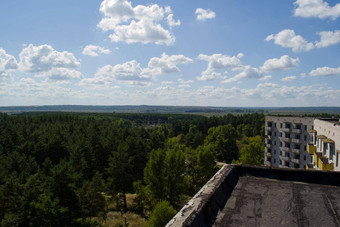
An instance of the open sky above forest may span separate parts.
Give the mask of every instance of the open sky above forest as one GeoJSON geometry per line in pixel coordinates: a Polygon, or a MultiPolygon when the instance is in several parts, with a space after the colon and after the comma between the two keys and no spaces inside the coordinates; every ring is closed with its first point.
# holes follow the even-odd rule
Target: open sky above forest
{"type": "Polygon", "coordinates": [[[13,0],[0,2],[0,106],[76,104],[89,105],[168,105],[223,106],[340,106],[340,2],[333,0],[287,0],[283,1],[263,0],[162,0],[155,1],[143,0],[136,1],[120,0],[60,0],[56,1],[36,0],[13,0]]]}

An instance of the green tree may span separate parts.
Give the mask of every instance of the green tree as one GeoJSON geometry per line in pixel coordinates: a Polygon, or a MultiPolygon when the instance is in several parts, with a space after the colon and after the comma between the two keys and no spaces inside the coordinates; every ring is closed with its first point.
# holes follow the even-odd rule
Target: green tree
{"type": "Polygon", "coordinates": [[[144,181],[149,189],[150,189],[151,196],[154,200],[159,201],[165,199],[166,172],[164,167],[165,159],[165,152],[160,149],[156,149],[158,150],[153,150],[149,155],[149,159],[144,170],[144,181]]]}
{"type": "Polygon", "coordinates": [[[33,201],[30,203],[30,207],[31,213],[30,212],[31,221],[31,225],[34,226],[67,226],[71,224],[71,220],[69,216],[69,212],[67,207],[62,207],[59,202],[59,198],[51,198],[51,196],[46,194],[41,194],[37,200],[38,201],[33,201]]]}
{"type": "Polygon", "coordinates": [[[161,201],[156,205],[151,214],[147,224],[148,227],[163,227],[170,221],[173,216],[177,213],[175,209],[170,205],[168,201],[161,201]]]}
{"type": "Polygon", "coordinates": [[[85,217],[92,217],[96,216],[101,213],[103,215],[105,211],[106,202],[105,199],[101,193],[105,189],[105,185],[101,175],[97,172],[96,172],[91,181],[86,181],[80,191],[79,196],[80,204],[82,212],[82,216],[85,217]]]}
{"type": "Polygon", "coordinates": [[[213,149],[215,152],[217,160],[222,161],[224,161],[228,163],[231,163],[233,159],[238,159],[239,152],[236,143],[237,133],[233,126],[229,124],[230,125],[226,125],[215,127],[213,127],[208,130],[208,134],[206,138],[205,137],[204,145],[211,145],[213,149]]]}
{"type": "Polygon", "coordinates": [[[112,152],[111,156],[109,159],[109,166],[107,169],[107,173],[109,177],[108,180],[108,187],[113,195],[119,192],[123,194],[123,205],[125,209],[127,209],[126,194],[132,187],[133,180],[131,172],[132,168],[131,161],[132,157],[129,157],[128,150],[128,145],[125,143],[121,143],[118,147],[117,151],[112,152]]]}
{"type": "Polygon", "coordinates": [[[240,156],[239,161],[244,164],[258,165],[262,165],[264,160],[264,149],[263,142],[256,141],[256,139],[250,139],[250,143],[246,145],[242,148],[240,152],[240,156]]]}

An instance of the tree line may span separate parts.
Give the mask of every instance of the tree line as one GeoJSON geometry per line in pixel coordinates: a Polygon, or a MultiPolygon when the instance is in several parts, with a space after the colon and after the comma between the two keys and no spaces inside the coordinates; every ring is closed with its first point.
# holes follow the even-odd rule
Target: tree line
{"type": "Polygon", "coordinates": [[[26,113],[15,115],[0,114],[0,212],[1,226],[94,226],[98,225],[91,217],[106,217],[108,198],[114,198],[119,206],[116,209],[129,210],[149,218],[149,224],[158,223],[156,212],[171,215],[177,210],[206,183],[217,170],[216,162],[263,164],[263,142],[264,114],[231,115],[207,117],[195,115],[165,114],[140,114],[56,113],[26,113]],[[127,207],[126,193],[136,193],[134,207],[127,207]]]}

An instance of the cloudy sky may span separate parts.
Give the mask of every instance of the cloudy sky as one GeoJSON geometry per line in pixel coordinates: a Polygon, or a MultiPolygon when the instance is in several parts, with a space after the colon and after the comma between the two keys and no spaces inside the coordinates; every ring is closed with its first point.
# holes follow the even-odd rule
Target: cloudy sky
{"type": "Polygon", "coordinates": [[[331,0],[287,0],[283,1],[263,0],[159,0],[152,1],[146,0],[60,0],[56,1],[36,0],[13,0],[0,2],[0,106],[25,105],[83,104],[96,105],[179,105],[206,106],[340,106],[340,1],[331,0]]]}

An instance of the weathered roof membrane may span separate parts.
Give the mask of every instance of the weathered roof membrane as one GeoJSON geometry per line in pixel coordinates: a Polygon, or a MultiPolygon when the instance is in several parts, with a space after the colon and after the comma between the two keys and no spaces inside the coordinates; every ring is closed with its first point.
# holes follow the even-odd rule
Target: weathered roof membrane
{"type": "Polygon", "coordinates": [[[278,225],[291,226],[340,226],[340,177],[340,172],[291,169],[279,169],[267,167],[260,167],[241,165],[224,165],[215,175],[180,211],[167,225],[169,227],[176,226],[274,226],[278,225]]]}

